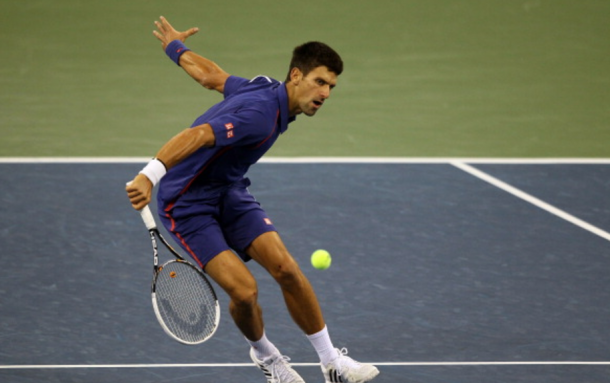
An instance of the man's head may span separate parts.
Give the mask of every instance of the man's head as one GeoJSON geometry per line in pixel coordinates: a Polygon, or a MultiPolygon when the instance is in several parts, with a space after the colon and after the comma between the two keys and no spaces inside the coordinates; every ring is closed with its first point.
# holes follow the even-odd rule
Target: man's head
{"type": "Polygon", "coordinates": [[[343,62],[338,54],[326,44],[319,42],[309,42],[295,48],[286,81],[289,97],[289,106],[291,115],[303,113],[312,117],[330,95],[330,90],[336,85],[337,77],[343,72],[343,62]]]}
{"type": "Polygon", "coordinates": [[[309,42],[298,46],[294,49],[287,77],[286,82],[290,82],[290,74],[294,68],[298,68],[304,76],[305,76],[315,68],[321,66],[325,66],[332,72],[333,72],[338,76],[343,72],[343,63],[341,57],[334,50],[324,43],[318,42],[309,42]]]}

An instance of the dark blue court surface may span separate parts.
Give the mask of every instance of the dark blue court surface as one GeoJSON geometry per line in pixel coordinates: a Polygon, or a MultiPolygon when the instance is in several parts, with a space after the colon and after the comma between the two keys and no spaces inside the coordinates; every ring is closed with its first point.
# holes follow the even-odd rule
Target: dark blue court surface
{"type": "MultiPolygon", "coordinates": [[[[610,375],[610,241],[533,205],[449,164],[301,164],[263,163],[250,171],[253,193],[273,219],[287,245],[314,285],[336,346],[347,347],[356,360],[379,363],[381,374],[374,382],[462,383],[503,382],[607,382],[610,375]],[[333,266],[325,272],[312,269],[308,257],[318,247],[331,251],[333,266]]],[[[158,326],[150,304],[149,287],[152,270],[149,237],[137,213],[130,208],[123,187],[143,165],[139,164],[34,164],[4,163],[0,165],[0,252],[2,271],[0,279],[0,382],[151,382],[264,382],[263,374],[249,365],[248,348],[227,314],[227,297],[221,292],[222,316],[220,329],[211,340],[197,347],[182,346],[169,339],[158,326]],[[160,364],[188,364],[169,367],[160,364]]],[[[606,232],[610,231],[610,165],[475,164],[477,168],[606,232]]],[[[257,264],[250,263],[259,282],[268,335],[293,362],[308,382],[323,382],[314,351],[287,314],[278,288],[257,264]]]]}

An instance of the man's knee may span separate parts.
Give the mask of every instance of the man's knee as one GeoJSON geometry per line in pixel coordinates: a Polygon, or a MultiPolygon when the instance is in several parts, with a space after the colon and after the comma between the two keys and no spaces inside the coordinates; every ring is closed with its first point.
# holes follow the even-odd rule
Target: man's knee
{"type": "Polygon", "coordinates": [[[276,281],[282,286],[289,286],[302,281],[303,275],[298,265],[292,256],[288,251],[279,236],[276,232],[268,232],[257,238],[248,249],[249,255],[265,268],[276,281]]]}
{"type": "Polygon", "coordinates": [[[239,307],[251,307],[256,305],[258,297],[258,289],[255,281],[253,279],[250,283],[244,284],[236,287],[227,292],[233,304],[239,307]]]}
{"type": "Polygon", "coordinates": [[[211,277],[216,281],[229,296],[233,304],[243,307],[256,305],[258,293],[258,289],[256,281],[252,275],[242,262],[231,251],[225,251],[217,256],[208,263],[206,270],[211,277]]]}
{"type": "Polygon", "coordinates": [[[291,286],[298,285],[302,280],[303,275],[298,265],[294,259],[289,254],[284,256],[278,257],[278,261],[270,266],[268,270],[272,277],[282,286],[287,287],[291,286]]]}

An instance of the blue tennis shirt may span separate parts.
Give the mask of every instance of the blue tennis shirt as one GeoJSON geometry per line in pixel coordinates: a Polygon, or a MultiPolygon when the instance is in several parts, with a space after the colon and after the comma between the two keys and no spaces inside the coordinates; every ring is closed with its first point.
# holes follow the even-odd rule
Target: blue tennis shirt
{"type": "Polygon", "coordinates": [[[169,170],[159,183],[158,198],[159,207],[165,210],[170,208],[181,196],[191,193],[208,185],[232,184],[242,179],[251,165],[257,162],[267,151],[295,118],[289,117],[288,106],[288,98],[285,85],[281,82],[261,75],[250,80],[234,76],[227,78],[224,88],[224,99],[195,120],[191,127],[207,123],[211,125],[215,135],[215,146],[200,149],[169,170]]]}

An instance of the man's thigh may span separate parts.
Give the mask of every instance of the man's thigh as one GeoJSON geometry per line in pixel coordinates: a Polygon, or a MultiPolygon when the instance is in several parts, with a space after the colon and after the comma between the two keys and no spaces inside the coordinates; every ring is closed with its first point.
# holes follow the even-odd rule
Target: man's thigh
{"type": "Polygon", "coordinates": [[[265,233],[277,231],[275,227],[265,211],[245,187],[240,187],[230,189],[223,200],[220,222],[224,235],[230,247],[237,252],[244,261],[251,259],[246,250],[252,243],[257,238],[265,233]]]}
{"type": "Polygon", "coordinates": [[[230,250],[230,246],[225,239],[222,229],[214,216],[209,214],[196,214],[189,216],[178,215],[173,217],[172,212],[169,212],[161,217],[161,221],[173,238],[189,255],[192,258],[203,268],[217,255],[224,251],[230,250]]]}

